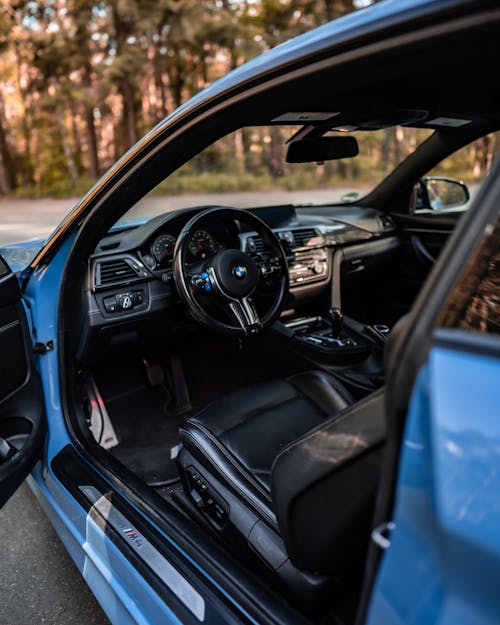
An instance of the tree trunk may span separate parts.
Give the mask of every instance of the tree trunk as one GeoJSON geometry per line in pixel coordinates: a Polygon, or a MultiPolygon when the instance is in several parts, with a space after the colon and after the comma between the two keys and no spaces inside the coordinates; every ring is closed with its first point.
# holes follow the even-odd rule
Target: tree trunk
{"type": "Polygon", "coordinates": [[[83,151],[82,148],[82,144],[80,134],[81,130],[79,120],[79,113],[77,103],[75,99],[70,99],[68,103],[71,117],[71,139],[74,147],[73,152],[74,157],[79,175],[83,172],[84,168],[82,158],[83,151]]]}
{"type": "Polygon", "coordinates": [[[1,93],[0,96],[0,192],[5,194],[16,188],[16,181],[14,161],[9,144],[6,128],[7,128],[4,111],[4,103],[1,93]]]}
{"type": "Polygon", "coordinates": [[[325,14],[326,20],[329,21],[333,20],[336,17],[334,9],[334,0],[324,0],[325,14]]]}
{"type": "MultiPolygon", "coordinates": [[[[100,167],[98,153],[98,144],[95,126],[93,106],[86,102],[84,104],[84,116],[85,130],[87,142],[88,162],[88,173],[91,178],[98,178],[100,173],[100,167]]],[[[85,63],[83,74],[83,83],[86,89],[92,89],[92,69],[89,61],[85,63]]]]}
{"type": "Polygon", "coordinates": [[[7,172],[4,163],[3,155],[0,151],[0,194],[6,195],[12,190],[8,180],[7,172]]]}
{"type": "Polygon", "coordinates": [[[57,106],[56,107],[55,113],[63,147],[63,150],[66,162],[67,168],[73,182],[78,181],[78,171],[71,146],[68,139],[68,135],[65,124],[64,113],[61,107],[57,106]]]}
{"type": "Polygon", "coordinates": [[[84,119],[87,143],[88,161],[88,173],[91,178],[98,178],[100,173],[98,154],[97,138],[95,128],[93,110],[87,105],[84,106],[84,119]]]}
{"type": "Polygon", "coordinates": [[[392,136],[391,129],[387,127],[384,131],[384,137],[381,145],[381,149],[380,162],[382,171],[386,172],[389,166],[391,153],[390,152],[391,148],[392,136]]]}
{"type": "Polygon", "coordinates": [[[128,149],[138,140],[138,133],[136,123],[136,105],[134,95],[134,89],[130,80],[126,77],[120,81],[120,91],[122,99],[122,121],[125,132],[126,144],[125,148],[128,149]]]}
{"type": "Polygon", "coordinates": [[[175,107],[179,107],[182,103],[183,98],[182,94],[185,81],[183,77],[184,73],[182,65],[182,61],[179,47],[175,42],[171,46],[175,55],[175,60],[169,72],[169,82],[175,107]]]}
{"type": "Polygon", "coordinates": [[[157,92],[157,97],[159,97],[160,103],[160,119],[163,119],[167,114],[168,110],[166,89],[162,69],[162,56],[159,51],[162,44],[162,30],[160,26],[157,31],[158,39],[156,46],[153,42],[154,48],[153,66],[154,68],[154,79],[157,92]]]}
{"type": "Polygon", "coordinates": [[[242,144],[244,160],[244,169],[249,173],[255,173],[255,168],[251,152],[251,133],[252,131],[248,128],[242,128],[241,131],[242,144]]]}
{"type": "Polygon", "coordinates": [[[241,128],[233,133],[234,146],[234,150],[236,166],[236,170],[239,175],[245,173],[245,154],[244,143],[241,128]]]}
{"type": "MultiPolygon", "coordinates": [[[[120,77],[117,81],[118,89],[122,102],[122,113],[118,131],[119,137],[116,147],[118,152],[129,149],[138,139],[137,119],[139,112],[139,105],[136,99],[136,90],[134,81],[128,73],[120,77]]],[[[117,0],[115,0],[111,3],[111,7],[116,43],[116,54],[118,57],[122,54],[124,46],[128,36],[133,33],[135,25],[133,21],[121,15],[117,0]]]]}
{"type": "Polygon", "coordinates": [[[22,131],[24,142],[24,157],[22,160],[22,167],[21,171],[24,184],[28,186],[32,185],[34,181],[34,173],[31,152],[31,130],[28,117],[28,113],[29,107],[27,101],[31,83],[28,73],[24,73],[23,65],[18,43],[15,39],[14,47],[17,69],[16,73],[17,81],[17,86],[21,100],[21,109],[20,113],[21,117],[22,131]],[[23,88],[23,83],[29,86],[23,88]]]}

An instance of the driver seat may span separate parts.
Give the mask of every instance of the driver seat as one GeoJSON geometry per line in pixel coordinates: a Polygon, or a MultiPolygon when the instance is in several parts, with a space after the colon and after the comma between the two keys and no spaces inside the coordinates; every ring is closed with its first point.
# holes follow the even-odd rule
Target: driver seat
{"type": "Polygon", "coordinates": [[[291,599],[306,609],[316,606],[331,586],[334,578],[344,577],[364,557],[385,432],[382,390],[355,404],[351,394],[332,376],[319,370],[295,375],[287,379],[268,382],[237,390],[214,402],[186,421],[180,429],[182,445],[178,462],[185,490],[202,515],[216,531],[228,537],[239,535],[239,545],[257,554],[288,589],[291,599]]]}

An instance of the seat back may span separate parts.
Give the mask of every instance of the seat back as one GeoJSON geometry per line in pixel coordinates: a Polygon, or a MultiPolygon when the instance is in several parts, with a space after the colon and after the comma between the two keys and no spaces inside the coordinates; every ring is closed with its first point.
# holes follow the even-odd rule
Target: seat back
{"type": "Polygon", "coordinates": [[[369,535],[385,435],[384,388],[345,410],[286,447],[275,459],[271,472],[271,485],[273,505],[289,557],[295,566],[302,570],[339,575],[356,566],[364,555],[369,535]]]}

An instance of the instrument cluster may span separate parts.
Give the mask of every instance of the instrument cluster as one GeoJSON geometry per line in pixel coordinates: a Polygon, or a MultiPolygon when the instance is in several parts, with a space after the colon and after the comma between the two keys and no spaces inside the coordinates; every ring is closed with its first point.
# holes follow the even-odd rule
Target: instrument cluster
{"type": "MultiPolygon", "coordinates": [[[[162,233],[155,237],[147,250],[141,255],[143,261],[150,270],[155,270],[168,268],[172,266],[174,251],[176,243],[176,238],[172,235],[168,233],[162,233]]],[[[208,231],[199,229],[192,234],[188,243],[188,249],[193,259],[202,260],[213,255],[224,248],[208,231]]]]}

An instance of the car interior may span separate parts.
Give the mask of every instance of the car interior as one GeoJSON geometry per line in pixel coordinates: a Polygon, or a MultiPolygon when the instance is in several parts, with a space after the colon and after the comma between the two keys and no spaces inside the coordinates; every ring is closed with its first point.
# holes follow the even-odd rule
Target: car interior
{"type": "MultiPolygon", "coordinates": [[[[279,116],[292,111],[335,111],[335,115],[313,117],[290,136],[288,158],[321,161],[350,147],[323,141],[347,129],[366,132],[399,126],[431,130],[430,136],[366,197],[347,203],[254,206],[244,210],[225,206],[192,206],[168,211],[136,224],[103,222],[95,231],[91,251],[80,255],[66,281],[64,316],[68,392],[74,399],[73,427],[83,447],[109,465],[135,476],[170,512],[189,519],[246,571],[308,618],[319,617],[326,623],[352,623],[358,602],[386,439],[385,384],[392,351],[415,299],[464,209],[462,202],[440,211],[432,208],[423,177],[450,153],[499,127],[498,86],[492,84],[482,63],[466,76],[456,57],[482,58],[495,52],[497,43],[485,38],[474,47],[448,54],[449,46],[436,45],[434,65],[410,49],[406,58],[370,78],[360,70],[336,83],[317,74],[287,87],[283,97],[252,107],[248,101],[222,131],[206,132],[206,145],[240,126],[291,125],[279,116]]],[[[163,176],[157,172],[115,210],[114,222],[163,176]]],[[[187,162],[192,155],[187,151],[179,159],[187,162]]]]}

